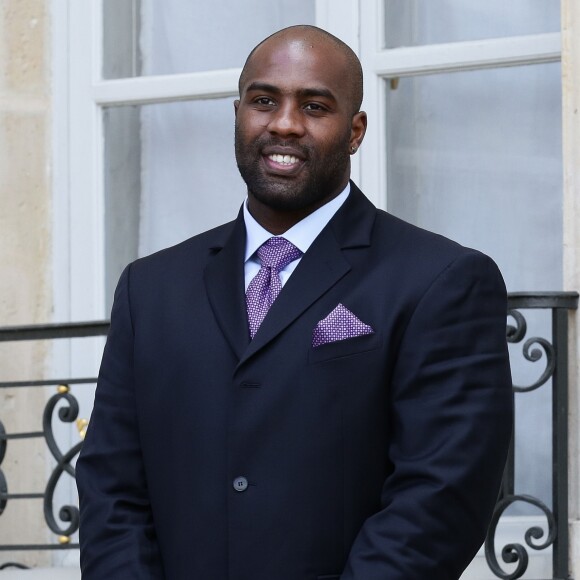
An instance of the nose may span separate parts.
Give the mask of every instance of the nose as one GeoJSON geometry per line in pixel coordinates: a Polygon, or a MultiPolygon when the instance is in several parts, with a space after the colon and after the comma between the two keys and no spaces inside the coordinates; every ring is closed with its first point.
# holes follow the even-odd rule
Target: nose
{"type": "Polygon", "coordinates": [[[291,102],[280,103],[276,109],[272,111],[272,115],[267,128],[270,133],[286,137],[290,136],[299,137],[303,135],[305,131],[301,109],[291,102]]]}

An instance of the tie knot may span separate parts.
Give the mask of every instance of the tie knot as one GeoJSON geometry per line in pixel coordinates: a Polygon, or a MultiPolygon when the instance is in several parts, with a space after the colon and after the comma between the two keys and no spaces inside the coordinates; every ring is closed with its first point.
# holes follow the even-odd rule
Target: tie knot
{"type": "Polygon", "coordinates": [[[284,237],[271,237],[256,251],[262,266],[271,268],[279,272],[291,262],[299,258],[303,253],[284,237]]]}

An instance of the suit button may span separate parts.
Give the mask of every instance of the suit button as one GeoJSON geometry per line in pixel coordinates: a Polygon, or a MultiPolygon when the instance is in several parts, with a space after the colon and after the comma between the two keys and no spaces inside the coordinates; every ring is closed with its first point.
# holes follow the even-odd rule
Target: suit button
{"type": "Polygon", "coordinates": [[[236,491],[241,492],[242,492],[246,490],[248,486],[248,482],[246,478],[242,476],[235,478],[233,482],[233,487],[236,491]]]}

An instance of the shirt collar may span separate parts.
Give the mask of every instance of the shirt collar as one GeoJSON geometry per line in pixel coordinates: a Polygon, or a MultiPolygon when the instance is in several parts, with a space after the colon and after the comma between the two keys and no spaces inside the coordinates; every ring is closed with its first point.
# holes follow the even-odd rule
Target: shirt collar
{"type": "MultiPolygon", "coordinates": [[[[281,235],[304,253],[306,252],[315,239],[346,200],[350,192],[350,181],[343,191],[337,196],[304,218],[281,235]]],[[[249,260],[260,246],[273,235],[260,225],[249,212],[246,199],[243,204],[243,213],[246,230],[245,262],[249,260]]]]}

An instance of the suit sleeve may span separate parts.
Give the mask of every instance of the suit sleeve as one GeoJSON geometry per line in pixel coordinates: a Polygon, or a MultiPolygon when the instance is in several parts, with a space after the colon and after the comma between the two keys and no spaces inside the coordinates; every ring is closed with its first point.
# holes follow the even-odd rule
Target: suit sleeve
{"type": "Polygon", "coordinates": [[[471,252],[459,257],[434,280],[417,304],[404,333],[392,377],[390,403],[391,428],[389,459],[394,469],[383,485],[380,510],[365,522],[354,543],[341,580],[457,580],[483,542],[498,493],[512,430],[513,402],[506,338],[506,295],[504,283],[494,263],[482,254],[471,252]]]}
{"type": "Polygon", "coordinates": [[[99,374],[94,407],[83,448],[76,467],[76,473],[80,504],[80,533],[82,580],[162,580],[164,576],[154,529],[140,446],[133,367],[133,327],[130,308],[130,266],[122,274],[116,292],[111,317],[111,325],[99,374]]]}

